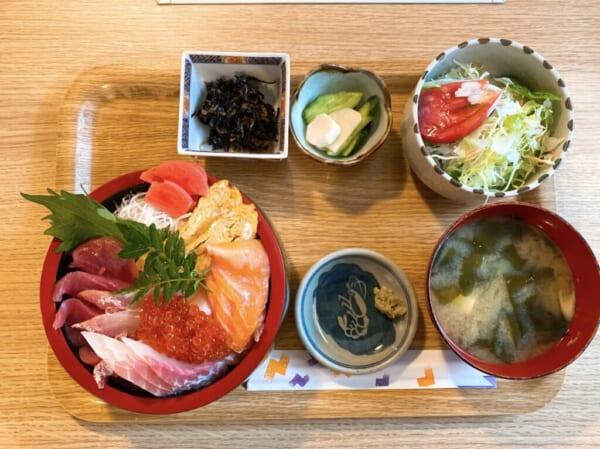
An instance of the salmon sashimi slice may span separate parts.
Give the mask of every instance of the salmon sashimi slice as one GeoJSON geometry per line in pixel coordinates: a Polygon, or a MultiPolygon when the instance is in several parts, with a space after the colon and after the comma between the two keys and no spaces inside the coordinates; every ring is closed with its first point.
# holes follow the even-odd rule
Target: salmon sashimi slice
{"type": "Polygon", "coordinates": [[[262,329],[269,289],[270,269],[268,256],[262,244],[258,239],[211,244],[207,245],[207,252],[211,259],[211,268],[206,278],[206,284],[209,290],[208,295],[208,301],[217,320],[228,334],[228,345],[233,351],[240,353],[247,348],[253,337],[258,340],[262,329]]]}

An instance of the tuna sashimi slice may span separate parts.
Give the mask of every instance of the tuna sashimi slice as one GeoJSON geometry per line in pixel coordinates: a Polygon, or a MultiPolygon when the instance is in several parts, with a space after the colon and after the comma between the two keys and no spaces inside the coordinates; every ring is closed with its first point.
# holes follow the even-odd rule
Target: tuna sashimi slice
{"type": "Polygon", "coordinates": [[[136,292],[121,294],[116,294],[112,292],[104,290],[97,290],[91,289],[89,290],[84,290],[78,293],[77,297],[86,301],[105,311],[112,311],[112,312],[126,309],[130,304],[136,292]]]}
{"type": "Polygon", "coordinates": [[[208,178],[205,169],[196,163],[177,160],[162,161],[162,163],[145,171],[141,174],[140,179],[149,183],[159,182],[167,180],[171,181],[177,184],[191,195],[200,195],[205,196],[209,193],[208,178]]]}
{"type": "Polygon", "coordinates": [[[56,303],[61,300],[65,294],[73,297],[83,290],[96,289],[111,291],[121,290],[131,284],[121,280],[105,276],[95,274],[87,273],[83,271],[73,271],[68,273],[55,283],[53,295],[53,299],[56,303]]]}
{"type": "Polygon", "coordinates": [[[239,353],[246,349],[253,337],[257,339],[262,328],[268,295],[270,272],[270,268],[268,256],[262,244],[258,239],[222,243],[208,244],[207,251],[212,260],[211,269],[206,278],[206,284],[209,290],[208,295],[208,301],[218,321],[228,334],[228,344],[232,350],[239,353]]]}
{"type": "Polygon", "coordinates": [[[159,209],[176,218],[190,211],[194,205],[195,201],[190,194],[177,184],[168,180],[160,182],[153,182],[150,186],[145,197],[146,202],[159,209]]]}
{"type": "Polygon", "coordinates": [[[95,353],[89,346],[86,341],[84,346],[79,347],[78,352],[79,359],[84,363],[91,366],[94,366],[101,362],[101,360],[99,356],[95,354],[95,353]]]}
{"type": "MultiPolygon", "coordinates": [[[[126,345],[117,339],[93,332],[83,331],[82,334],[92,349],[102,360],[101,364],[110,369],[108,370],[102,369],[106,372],[113,372],[120,377],[158,397],[166,396],[173,393],[171,386],[156,375],[152,369],[144,360],[140,358],[126,345]]],[[[100,389],[105,381],[101,376],[97,376],[96,381],[100,389]]]]}
{"type": "Polygon", "coordinates": [[[65,324],[70,325],[88,320],[98,315],[103,314],[103,311],[91,305],[76,298],[70,298],[61,302],[54,319],[53,326],[54,330],[59,329],[65,324]]]}
{"type": "Polygon", "coordinates": [[[132,282],[138,275],[138,268],[133,259],[125,259],[118,256],[119,252],[123,249],[124,244],[114,238],[108,237],[95,238],[83,243],[73,250],[72,254],[73,262],[69,265],[74,268],[78,268],[89,273],[102,275],[128,282],[132,282]]]}
{"type": "Polygon", "coordinates": [[[87,346],[87,342],[85,340],[81,335],[81,331],[79,329],[75,329],[70,326],[65,326],[61,329],[65,335],[67,340],[73,345],[78,348],[85,346],[87,346]]]}
{"type": "Polygon", "coordinates": [[[129,309],[111,313],[105,313],[95,316],[90,319],[72,325],[73,328],[94,332],[113,337],[120,336],[134,336],[139,324],[140,318],[140,312],[136,309],[129,309]]]}

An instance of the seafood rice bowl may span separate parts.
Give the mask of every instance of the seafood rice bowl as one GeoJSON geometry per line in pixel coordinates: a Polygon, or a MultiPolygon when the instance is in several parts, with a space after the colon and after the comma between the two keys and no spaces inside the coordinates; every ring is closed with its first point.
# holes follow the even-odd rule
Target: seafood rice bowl
{"type": "Polygon", "coordinates": [[[88,195],[48,191],[49,195],[22,195],[27,199],[46,206],[52,213],[46,217],[52,224],[45,233],[54,236],[44,261],[40,291],[40,301],[43,323],[49,343],[62,366],[84,389],[108,403],[130,411],[157,414],[176,413],[200,407],[218,399],[243,383],[259,364],[270,348],[285,313],[288,292],[283,256],[275,234],[262,212],[232,184],[207,175],[203,168],[192,162],[168,161],[148,170],[130,173],[111,180],[88,195]]]}

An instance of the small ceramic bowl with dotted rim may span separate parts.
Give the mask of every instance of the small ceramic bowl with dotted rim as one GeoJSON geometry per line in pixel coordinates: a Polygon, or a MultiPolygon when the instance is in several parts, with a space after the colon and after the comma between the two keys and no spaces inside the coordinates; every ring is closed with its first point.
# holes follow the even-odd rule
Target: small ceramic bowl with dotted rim
{"type": "Polygon", "coordinates": [[[359,67],[346,67],[334,64],[323,64],[314,68],[306,75],[292,95],[290,113],[290,122],[292,135],[298,147],[308,156],[318,161],[334,165],[354,165],[365,159],[383,145],[392,127],[392,114],[390,93],[384,80],[374,72],[359,67]],[[372,96],[377,96],[379,100],[378,109],[372,122],[367,126],[368,134],[357,149],[347,156],[331,156],[310,144],[305,138],[306,126],[302,117],[302,112],[307,105],[321,95],[337,93],[341,91],[358,91],[363,92],[363,101],[372,96]]]}
{"type": "Polygon", "coordinates": [[[460,202],[483,201],[489,197],[504,198],[513,197],[536,188],[555,173],[570,147],[573,135],[574,114],[571,98],[565,83],[555,68],[541,55],[529,47],[512,40],[497,38],[480,38],[465,41],[440,53],[427,67],[419,79],[406,105],[402,125],[402,145],[413,172],[432,190],[445,197],[460,202]],[[481,65],[493,77],[508,77],[517,79],[532,91],[551,92],[561,99],[553,102],[553,123],[550,135],[561,143],[554,150],[553,163],[529,176],[526,183],[517,189],[502,191],[486,191],[465,185],[445,172],[428,152],[426,145],[420,133],[418,119],[418,106],[419,96],[425,83],[440,77],[456,66],[456,62],[481,65]]]}

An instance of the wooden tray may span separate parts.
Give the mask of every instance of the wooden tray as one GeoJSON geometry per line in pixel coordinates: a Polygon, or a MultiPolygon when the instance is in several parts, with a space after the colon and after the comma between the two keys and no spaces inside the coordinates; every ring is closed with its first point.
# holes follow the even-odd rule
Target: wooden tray
{"type": "MultiPolygon", "coordinates": [[[[473,206],[458,205],[436,195],[413,176],[403,155],[399,131],[404,104],[426,61],[349,62],[345,64],[368,68],[382,75],[391,90],[394,126],[385,144],[371,157],[354,167],[334,167],[316,162],[301,153],[290,138],[289,159],[282,161],[261,161],[208,158],[201,161],[211,175],[228,179],[257,203],[271,220],[281,240],[286,256],[292,301],[276,343],[277,348],[302,348],[293,320],[293,299],[301,277],[315,261],[330,252],[345,247],[365,247],[385,254],[403,268],[417,292],[421,318],[412,349],[444,347],[427,311],[424,292],[426,266],[437,239],[448,225],[473,206]]],[[[67,374],[49,350],[48,371],[51,387],[58,401],[75,417],[94,422],[189,422],[337,418],[516,414],[536,410],[552,400],[562,385],[564,372],[531,381],[498,380],[496,390],[388,390],[285,392],[248,392],[242,386],[222,399],[200,409],[175,415],[151,416],[127,412],[104,403],[80,388],[67,374]]],[[[178,108],[179,73],[120,66],[102,66],[81,74],[68,91],[60,112],[57,151],[57,187],[74,191],[82,186],[88,191],[120,174],[149,166],[170,158],[178,158],[176,147],[178,108]]],[[[551,181],[520,199],[555,210],[555,186],[551,181]]],[[[293,89],[316,62],[294,62],[291,69],[293,89]]]]}

